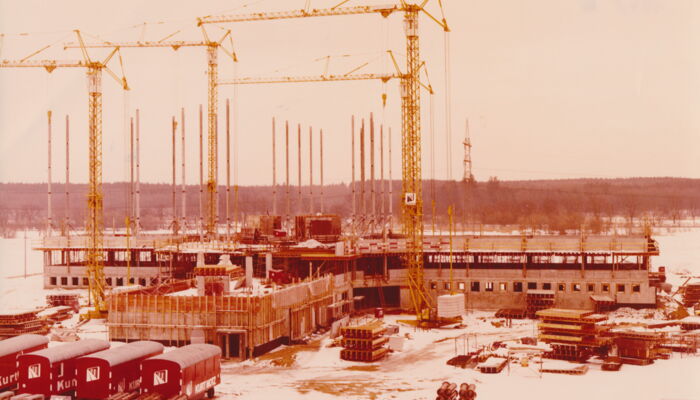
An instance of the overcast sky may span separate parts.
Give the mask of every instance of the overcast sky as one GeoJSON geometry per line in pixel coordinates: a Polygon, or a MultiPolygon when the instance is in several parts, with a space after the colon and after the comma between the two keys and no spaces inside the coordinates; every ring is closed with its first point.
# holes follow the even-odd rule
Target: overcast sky
{"type": "MultiPolygon", "coordinates": [[[[695,0],[446,0],[446,16],[451,28],[452,177],[461,179],[465,120],[469,119],[475,177],[481,181],[495,175],[502,179],[656,176],[700,177],[700,7],[695,0]]],[[[229,97],[234,107],[238,182],[243,185],[272,182],[271,118],[278,120],[278,181],[284,178],[283,120],[293,123],[290,176],[296,182],[296,124],[302,123],[303,183],[308,183],[308,126],[314,126],[314,153],[318,150],[318,129],[324,129],[326,183],[350,181],[350,117],[367,118],[373,111],[376,122],[392,128],[392,176],[400,178],[400,102],[397,83],[363,82],[239,86],[236,95],[232,86],[220,87],[220,183],[225,181],[224,103],[229,97]],[[388,93],[386,109],[382,109],[381,92],[388,93]]],[[[126,118],[141,108],[142,181],[167,183],[171,178],[170,117],[186,107],[187,182],[199,182],[197,105],[206,103],[206,60],[204,48],[184,48],[176,52],[169,49],[122,49],[124,69],[132,90],[125,94],[108,74],[103,77],[104,182],[126,179],[126,118]]],[[[79,49],[63,50],[62,43],[75,40],[72,29],[80,28],[88,40],[158,40],[179,29],[174,39],[202,40],[194,19],[200,15],[304,8],[304,0],[183,1],[131,0],[115,2],[36,0],[0,0],[0,59],[21,59],[47,44],[55,45],[33,58],[80,59],[79,49]]],[[[405,44],[400,13],[386,18],[372,15],[231,24],[222,26],[232,31],[234,47],[239,59],[236,69],[223,53],[219,53],[221,79],[239,76],[319,75],[324,72],[329,54],[328,73],[346,73],[368,62],[359,72],[393,72],[393,66],[385,56],[387,48],[395,52],[401,68],[405,68],[405,44]]],[[[46,110],[54,110],[54,182],[63,181],[65,164],[65,114],[71,115],[71,181],[87,181],[87,96],[84,70],[59,69],[48,75],[43,69],[0,69],[0,182],[40,182],[46,180],[47,143],[46,110]]],[[[429,94],[422,92],[423,177],[430,178],[431,146],[434,142],[435,178],[448,178],[445,112],[445,65],[444,34],[435,23],[421,16],[421,50],[435,94],[433,100],[434,138],[431,142],[429,94]]],[[[339,1],[311,0],[311,7],[329,7],[339,1]]],[[[218,26],[206,26],[210,37],[220,37],[224,31],[218,26]]],[[[92,48],[91,55],[99,60],[108,50],[92,48]]],[[[436,0],[430,0],[427,10],[439,16],[436,0]]],[[[118,58],[109,67],[121,75],[118,58]]],[[[369,3],[358,0],[347,5],[369,3]]]]}

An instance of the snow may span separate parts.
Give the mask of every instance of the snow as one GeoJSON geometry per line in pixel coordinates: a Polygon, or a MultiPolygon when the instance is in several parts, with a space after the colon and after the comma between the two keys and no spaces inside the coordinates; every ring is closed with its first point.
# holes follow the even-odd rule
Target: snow
{"type": "MultiPolygon", "coordinates": [[[[517,339],[536,335],[536,324],[532,321],[513,321],[512,328],[494,327],[492,313],[476,311],[464,317],[465,327],[429,330],[420,330],[397,321],[412,317],[387,315],[384,322],[399,325],[398,336],[404,338],[402,352],[392,352],[381,361],[369,364],[340,360],[340,347],[328,347],[332,343],[327,334],[314,337],[309,345],[283,346],[260,358],[243,362],[223,362],[222,384],[217,387],[218,399],[267,399],[271,398],[302,399],[391,399],[402,400],[433,399],[442,381],[475,383],[478,399],[535,398],[542,400],[613,400],[633,398],[637,400],[681,399],[690,400],[700,399],[700,380],[696,377],[700,369],[700,356],[682,356],[675,352],[670,360],[658,360],[650,366],[624,365],[619,372],[601,371],[600,361],[592,360],[586,375],[540,374],[536,363],[538,346],[528,346],[517,343],[517,339]],[[483,374],[471,369],[461,369],[447,365],[445,361],[495,341],[505,341],[506,347],[497,351],[520,352],[515,358],[528,357],[527,351],[519,350],[532,348],[532,358],[526,367],[513,362],[499,374],[483,374]],[[277,362],[283,356],[290,364],[277,362]]],[[[29,232],[27,242],[26,279],[24,275],[24,237],[0,240],[0,310],[24,311],[45,305],[45,295],[51,291],[42,289],[42,254],[31,250],[31,240],[38,237],[37,232],[29,232]]],[[[700,275],[700,229],[685,229],[656,236],[661,248],[661,255],[654,258],[654,267],[666,266],[668,279],[673,284],[682,283],[687,275],[700,275]]],[[[617,323],[636,324],[664,319],[663,311],[622,309],[610,315],[610,320],[617,323]]],[[[90,321],[79,327],[78,333],[81,338],[105,339],[108,335],[104,321],[90,321]]],[[[546,360],[546,367],[576,365],[546,360]]],[[[60,325],[70,328],[78,323],[76,316],[60,325]]],[[[75,290],[81,294],[83,304],[88,294],[83,290],[75,290]]]]}

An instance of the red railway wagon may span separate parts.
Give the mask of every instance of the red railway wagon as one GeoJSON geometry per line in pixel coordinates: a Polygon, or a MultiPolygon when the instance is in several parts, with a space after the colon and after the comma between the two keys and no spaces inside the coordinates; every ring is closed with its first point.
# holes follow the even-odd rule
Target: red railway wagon
{"type": "Polygon", "coordinates": [[[138,341],[78,358],[75,363],[77,380],[76,397],[80,399],[103,399],[120,392],[131,392],[137,390],[140,385],[140,363],[145,359],[163,353],[164,347],[161,343],[150,341],[138,341]]]}
{"type": "Polygon", "coordinates": [[[47,348],[49,340],[44,336],[33,334],[25,334],[0,341],[0,392],[14,389],[18,380],[17,357],[23,354],[47,348]]]}
{"type": "Polygon", "coordinates": [[[204,398],[205,394],[211,398],[214,394],[214,387],[220,383],[220,370],[221,350],[218,346],[207,344],[191,344],[151,358],[145,359],[141,364],[141,390],[143,394],[157,393],[164,398],[180,395],[186,395],[188,399],[199,399],[204,398]]]}
{"type": "Polygon", "coordinates": [[[17,363],[19,372],[18,385],[18,394],[40,394],[46,397],[53,395],[70,394],[74,392],[77,381],[75,373],[75,361],[79,357],[107,349],[111,346],[107,341],[94,339],[86,339],[18,356],[17,363]]]}

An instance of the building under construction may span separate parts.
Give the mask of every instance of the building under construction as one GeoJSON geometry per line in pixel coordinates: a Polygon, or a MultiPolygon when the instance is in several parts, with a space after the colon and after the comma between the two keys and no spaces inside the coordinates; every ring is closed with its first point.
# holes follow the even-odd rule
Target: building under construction
{"type": "MultiPolygon", "coordinates": [[[[527,308],[527,293],[553,294],[553,306],[568,308],[595,309],[597,302],[610,302],[618,306],[651,307],[656,305],[656,274],[652,272],[651,257],[659,254],[658,244],[650,237],[593,236],[586,237],[544,236],[462,236],[453,238],[451,249],[448,237],[435,236],[424,238],[424,285],[433,298],[452,291],[463,292],[469,309],[527,308]]],[[[128,249],[123,237],[105,239],[105,274],[107,286],[114,287],[138,284],[144,286],[191,277],[197,262],[197,253],[202,251],[206,264],[216,264],[222,255],[228,255],[234,265],[244,265],[246,256],[252,259],[254,277],[264,278],[267,269],[283,272],[292,280],[329,274],[350,276],[354,296],[364,296],[364,305],[410,308],[409,291],[406,282],[405,239],[360,239],[354,242],[345,240],[310,247],[295,241],[266,241],[259,244],[235,246],[231,243],[205,243],[168,240],[164,238],[143,236],[132,240],[128,249]]],[[[47,238],[38,248],[44,252],[45,287],[87,287],[83,255],[85,251],[78,240],[72,239],[72,247],[62,247],[59,238],[47,238]]]]}

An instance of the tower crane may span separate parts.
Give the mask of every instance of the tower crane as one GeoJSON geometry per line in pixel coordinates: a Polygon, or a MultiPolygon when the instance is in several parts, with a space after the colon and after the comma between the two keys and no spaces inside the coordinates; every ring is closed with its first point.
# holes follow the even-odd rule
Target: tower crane
{"type": "MultiPolygon", "coordinates": [[[[206,230],[208,237],[213,238],[216,234],[216,228],[218,217],[218,209],[217,204],[218,190],[218,137],[217,133],[218,97],[217,83],[218,79],[218,48],[222,49],[233,61],[238,62],[234,50],[228,51],[222,44],[226,38],[230,38],[231,32],[227,31],[219,40],[211,40],[205,29],[201,27],[205,41],[181,41],[167,40],[178,32],[173,33],[158,41],[134,41],[116,42],[106,41],[102,43],[86,43],[83,47],[90,48],[162,48],[169,47],[176,51],[183,47],[205,47],[207,52],[208,102],[208,156],[207,207],[206,230]]],[[[80,44],[68,43],[63,47],[70,48],[80,47],[80,44]]]]}
{"type": "MultiPolygon", "coordinates": [[[[266,12],[202,17],[198,19],[198,26],[205,24],[271,20],[331,16],[369,14],[378,14],[385,18],[395,12],[403,12],[406,41],[406,70],[401,74],[402,145],[402,220],[403,232],[407,240],[407,247],[405,260],[408,271],[408,284],[413,305],[419,322],[427,322],[435,319],[432,314],[433,310],[423,280],[423,212],[421,162],[420,105],[420,70],[422,65],[419,50],[418,17],[421,12],[438,24],[446,32],[450,31],[444,16],[440,21],[424,9],[429,0],[422,0],[417,4],[402,0],[397,4],[372,6],[372,5],[340,7],[350,0],[345,0],[332,8],[266,12]]],[[[442,5],[439,0],[440,8],[442,13],[442,5]]]]}
{"type": "MultiPolygon", "coordinates": [[[[86,265],[89,282],[89,293],[95,310],[84,315],[88,318],[96,318],[103,317],[107,310],[105,298],[103,262],[103,202],[102,179],[102,74],[104,70],[117,81],[124,90],[129,90],[122,66],[122,78],[118,77],[107,65],[114,55],[119,53],[119,49],[115,48],[104,60],[98,61],[91,59],[85,47],[80,31],[75,30],[82,52],[83,60],[70,61],[48,60],[29,60],[29,58],[37,54],[48,46],[20,60],[0,60],[0,68],[44,68],[49,74],[57,68],[85,68],[87,74],[89,102],[89,182],[87,198],[88,214],[86,224],[86,229],[88,240],[86,265]]],[[[121,63],[121,54],[119,58],[121,63]]]]}

